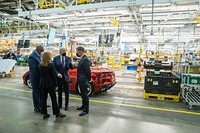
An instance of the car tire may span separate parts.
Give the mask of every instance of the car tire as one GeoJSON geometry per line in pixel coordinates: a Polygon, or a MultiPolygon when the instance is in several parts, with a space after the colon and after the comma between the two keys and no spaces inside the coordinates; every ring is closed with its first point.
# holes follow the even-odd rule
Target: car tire
{"type": "MultiPolygon", "coordinates": [[[[93,83],[90,83],[89,85],[88,96],[92,96],[94,92],[94,87],[93,83]]],[[[77,93],[80,94],[80,89],[77,83],[76,87],[77,85],[77,93]]]]}
{"type": "Polygon", "coordinates": [[[32,88],[31,83],[29,77],[30,76],[27,76],[26,81],[27,86],[30,88],[32,88]]]}

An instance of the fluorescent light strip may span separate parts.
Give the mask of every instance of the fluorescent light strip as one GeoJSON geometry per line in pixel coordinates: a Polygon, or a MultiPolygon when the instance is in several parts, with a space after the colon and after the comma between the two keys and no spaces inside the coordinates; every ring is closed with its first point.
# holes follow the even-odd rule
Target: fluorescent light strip
{"type": "Polygon", "coordinates": [[[95,29],[99,30],[103,29],[101,30],[106,29],[118,29],[122,27],[98,27],[96,28],[77,28],[69,29],[65,29],[65,31],[78,31],[87,30],[91,30],[95,29]]]}
{"type": "Polygon", "coordinates": [[[93,28],[96,29],[118,29],[122,27],[96,27],[98,28],[93,28]]]}
{"type": "Polygon", "coordinates": [[[152,25],[154,26],[150,25],[145,26],[148,28],[154,27],[155,28],[160,28],[158,27],[162,28],[175,27],[184,27],[184,25],[152,25]]]}
{"type": "Polygon", "coordinates": [[[65,29],[65,31],[78,31],[87,30],[91,30],[91,28],[77,28],[75,29],[65,29]]]}
{"type": "Polygon", "coordinates": [[[200,26],[200,24],[195,25],[198,27],[200,26]]]}
{"type": "MultiPolygon", "coordinates": [[[[162,15],[166,16],[169,15],[173,15],[173,13],[154,13],[153,15],[157,16],[162,15]]],[[[151,16],[152,15],[151,11],[150,13],[143,13],[140,15],[145,16],[151,16]]]]}

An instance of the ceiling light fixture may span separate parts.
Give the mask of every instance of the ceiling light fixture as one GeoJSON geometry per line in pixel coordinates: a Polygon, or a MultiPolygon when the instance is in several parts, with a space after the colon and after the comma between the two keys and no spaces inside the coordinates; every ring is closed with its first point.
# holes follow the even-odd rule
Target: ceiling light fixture
{"type": "Polygon", "coordinates": [[[94,27],[92,28],[75,28],[69,29],[65,29],[65,31],[77,31],[90,30],[95,30],[93,29],[99,30],[112,29],[118,29],[122,27],[94,27]]]}
{"type": "Polygon", "coordinates": [[[65,29],[65,31],[78,31],[87,30],[91,30],[91,28],[75,28],[73,29],[65,29]]]}
{"type": "Polygon", "coordinates": [[[200,24],[195,25],[198,27],[200,26],[200,24]]]}
{"type": "Polygon", "coordinates": [[[96,27],[98,28],[93,28],[96,29],[118,29],[122,27],[96,27]]]}
{"type": "Polygon", "coordinates": [[[155,28],[165,28],[172,27],[170,28],[175,27],[184,27],[184,25],[152,25],[154,26],[150,25],[145,26],[148,28],[154,27],[155,28]]]}
{"type": "Polygon", "coordinates": [[[23,9],[17,8],[14,10],[19,11],[23,9]]]}
{"type": "MultiPolygon", "coordinates": [[[[161,13],[157,12],[159,13],[154,13],[155,16],[159,16],[163,15],[164,16],[173,15],[173,13],[166,13],[168,12],[164,13],[161,13]]],[[[148,13],[141,13],[142,16],[151,16],[153,14],[150,12],[148,13]]]]}

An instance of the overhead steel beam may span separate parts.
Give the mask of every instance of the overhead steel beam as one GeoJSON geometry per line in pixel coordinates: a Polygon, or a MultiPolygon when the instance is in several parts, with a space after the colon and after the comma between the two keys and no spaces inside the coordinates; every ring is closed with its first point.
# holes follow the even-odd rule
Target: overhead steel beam
{"type": "Polygon", "coordinates": [[[38,0],[33,0],[33,1],[35,5],[35,10],[39,9],[38,8],[38,0]]]}
{"type": "MultiPolygon", "coordinates": [[[[131,2],[128,1],[130,0],[123,0],[119,1],[107,2],[92,4],[86,4],[74,6],[70,6],[66,7],[66,10],[65,10],[61,8],[51,8],[47,9],[35,10],[31,11],[32,16],[33,15],[44,14],[59,13],[63,13],[67,12],[65,13],[72,11],[85,10],[89,9],[102,8],[117,7],[128,6],[130,4],[134,4],[131,2]]],[[[29,12],[25,11],[18,11],[18,16],[26,16],[30,13],[29,12]]]]}
{"type": "MultiPolygon", "coordinates": [[[[63,13],[72,11],[83,10],[93,9],[97,8],[101,8],[118,7],[129,6],[139,4],[151,4],[152,2],[152,0],[118,0],[120,1],[106,2],[92,4],[88,4],[78,5],[74,6],[74,5],[66,7],[66,10],[65,10],[61,8],[53,8],[47,9],[35,10],[31,11],[32,16],[33,15],[44,14],[59,13],[63,13]]],[[[156,4],[172,2],[182,2],[185,0],[155,0],[154,4],[155,3],[156,4]]],[[[28,16],[29,12],[27,11],[18,11],[18,16],[28,16]]]]}
{"type": "Polygon", "coordinates": [[[133,24],[135,22],[135,18],[133,16],[135,12],[135,9],[134,11],[132,6],[128,6],[127,8],[130,13],[131,13],[130,17],[132,18],[133,24]]]}
{"type": "MultiPolygon", "coordinates": [[[[169,3],[174,2],[184,2],[187,0],[154,0],[154,4],[159,4],[168,3],[171,2],[169,3]]],[[[136,0],[136,4],[152,4],[152,0],[136,0]]]]}
{"type": "Polygon", "coordinates": [[[19,9],[21,9],[22,5],[22,4],[21,0],[19,0],[19,9]]]}

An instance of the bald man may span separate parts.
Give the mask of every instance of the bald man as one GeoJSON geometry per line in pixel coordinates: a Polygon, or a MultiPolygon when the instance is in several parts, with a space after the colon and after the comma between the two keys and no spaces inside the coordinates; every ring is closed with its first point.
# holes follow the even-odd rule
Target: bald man
{"type": "Polygon", "coordinates": [[[36,112],[40,112],[41,110],[41,88],[39,88],[40,76],[39,71],[39,67],[38,69],[39,64],[41,61],[42,56],[41,55],[43,51],[44,53],[44,49],[43,46],[38,45],[34,51],[30,54],[28,60],[29,66],[29,70],[30,74],[29,77],[31,82],[32,88],[32,94],[34,107],[34,111],[36,112]]]}
{"type": "Polygon", "coordinates": [[[62,108],[62,93],[64,90],[65,94],[65,105],[64,109],[66,110],[68,109],[69,97],[69,82],[70,80],[68,71],[69,69],[73,69],[72,61],[71,58],[69,58],[66,54],[66,50],[65,48],[61,48],[60,51],[60,55],[59,55],[55,57],[54,57],[53,61],[55,65],[57,75],[58,87],[58,102],[59,108],[62,108]]]}

